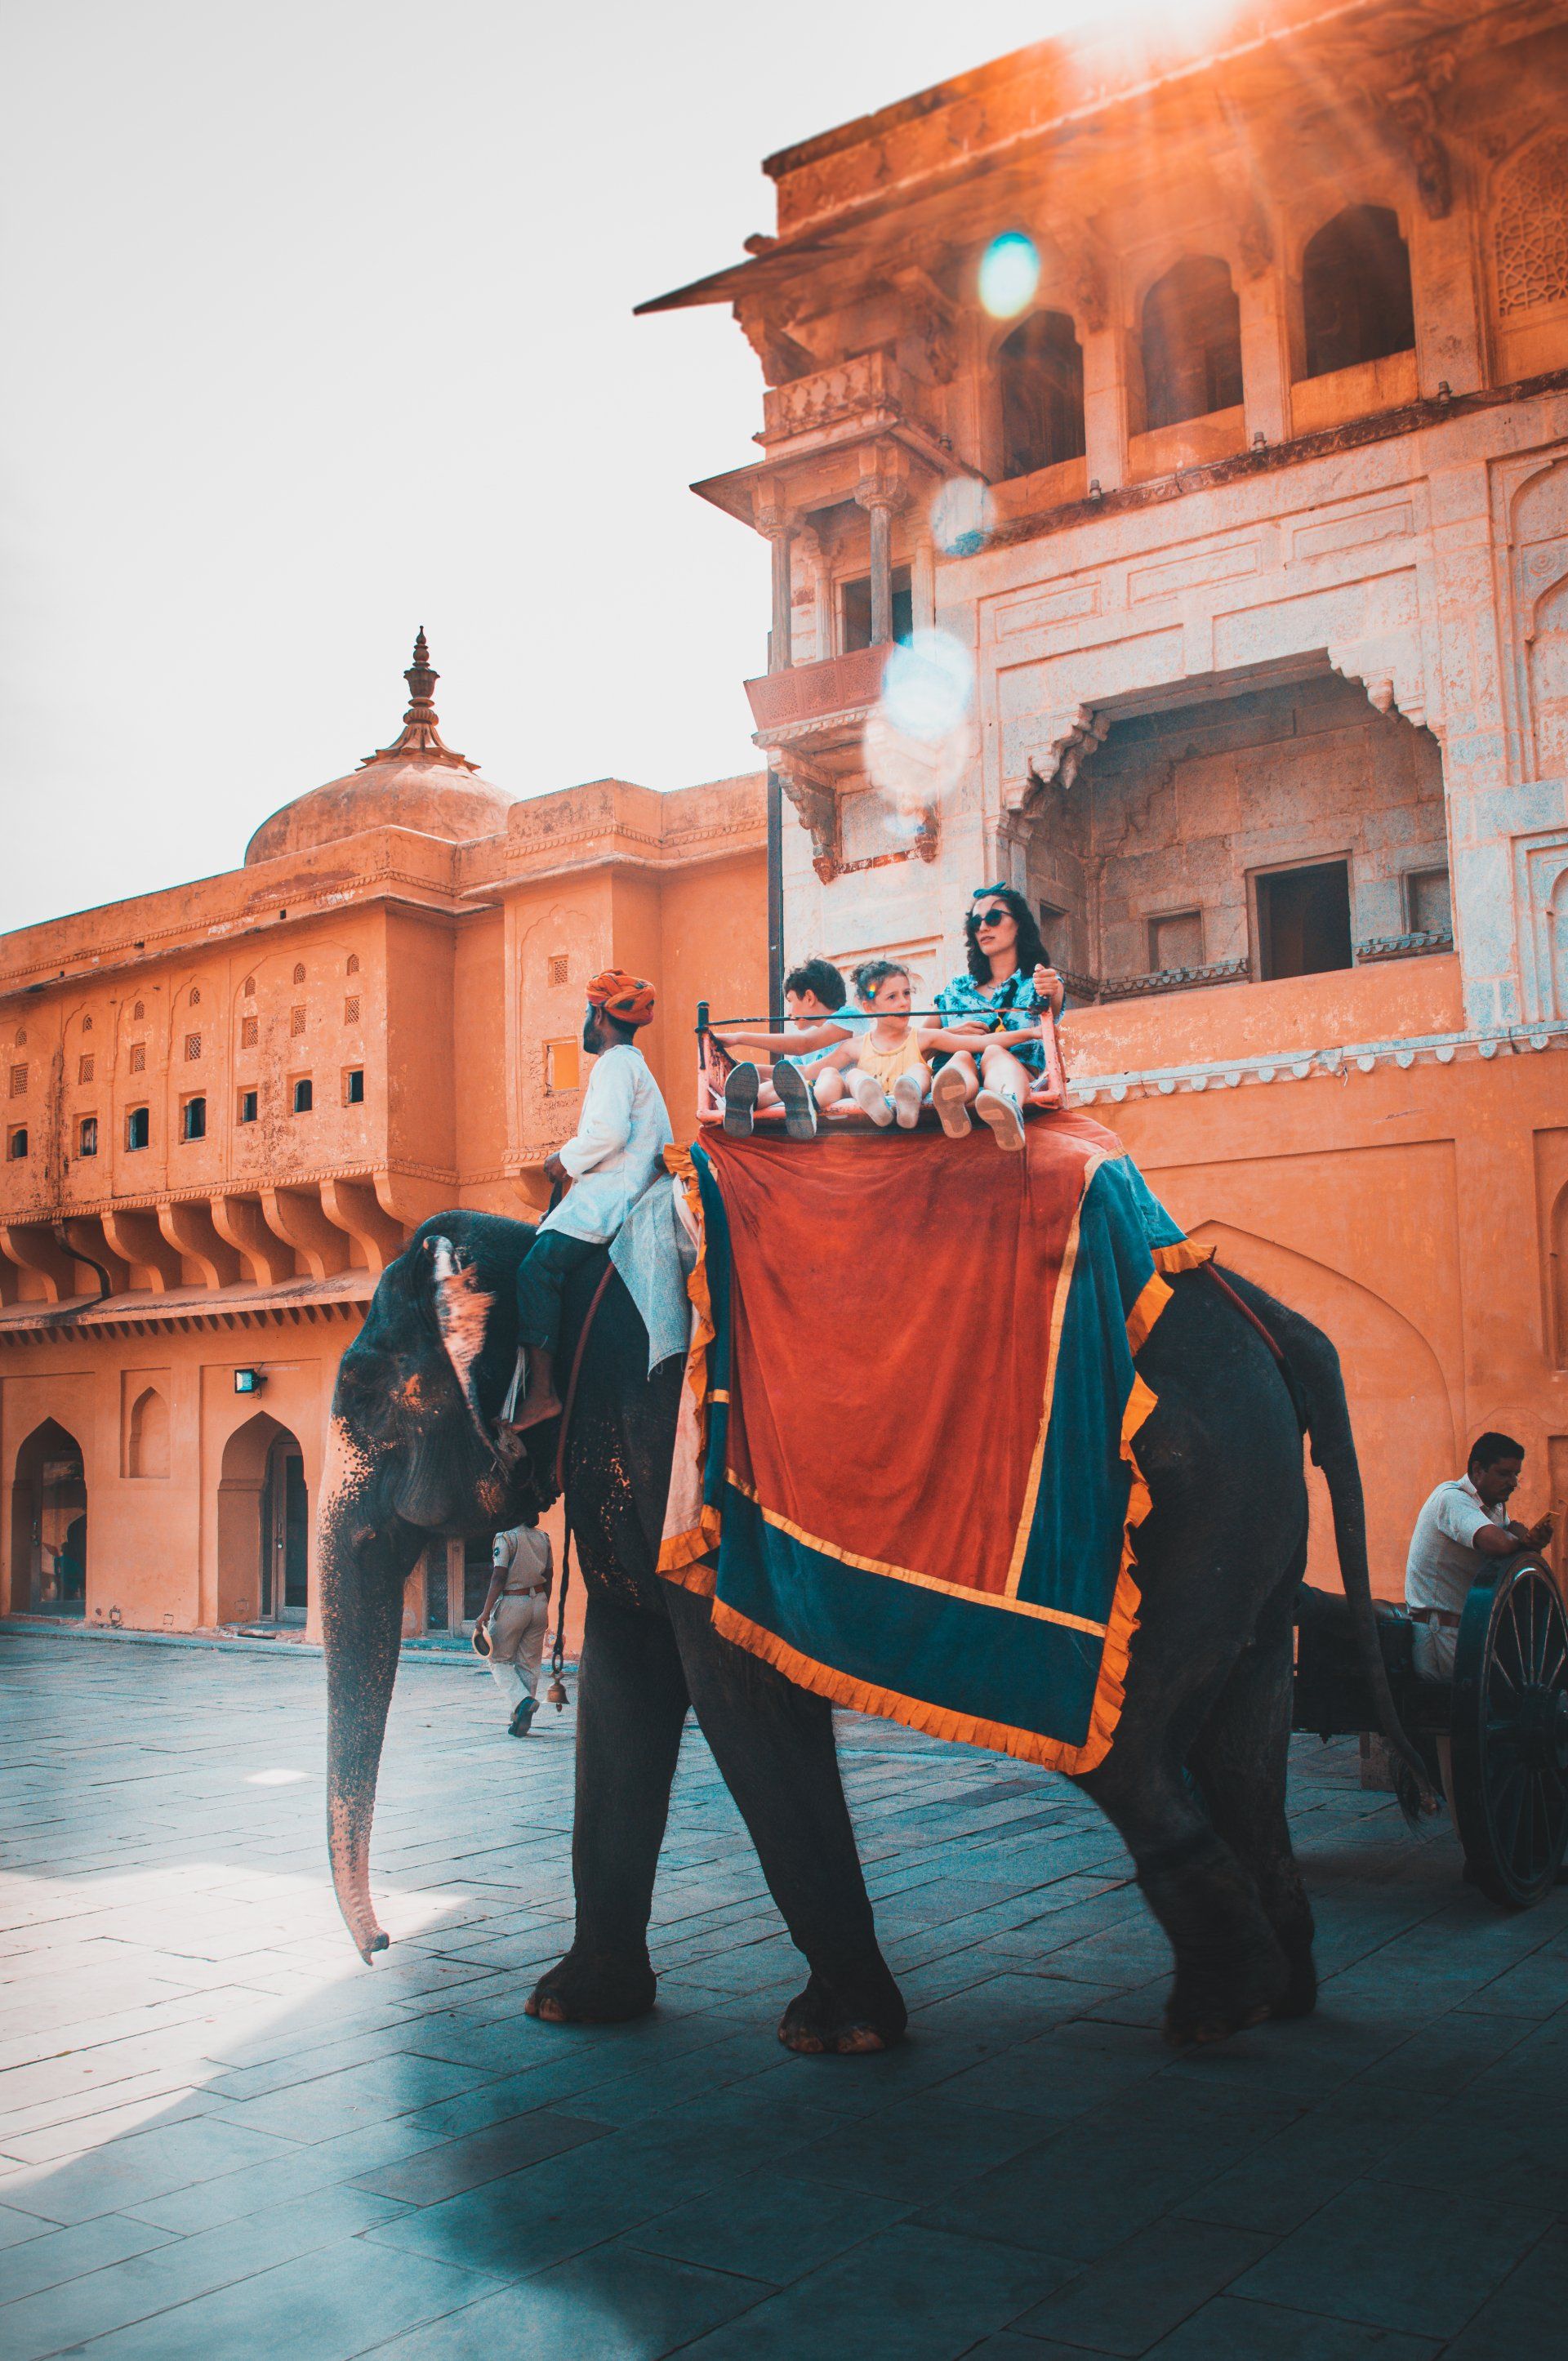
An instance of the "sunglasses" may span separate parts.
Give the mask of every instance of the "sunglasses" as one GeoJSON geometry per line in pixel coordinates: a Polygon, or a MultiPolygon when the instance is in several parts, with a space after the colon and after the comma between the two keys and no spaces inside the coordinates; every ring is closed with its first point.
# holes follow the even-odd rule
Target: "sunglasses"
{"type": "Polygon", "coordinates": [[[976,929],[993,928],[1013,917],[1012,912],[1003,906],[998,906],[974,915],[973,921],[976,929]]]}

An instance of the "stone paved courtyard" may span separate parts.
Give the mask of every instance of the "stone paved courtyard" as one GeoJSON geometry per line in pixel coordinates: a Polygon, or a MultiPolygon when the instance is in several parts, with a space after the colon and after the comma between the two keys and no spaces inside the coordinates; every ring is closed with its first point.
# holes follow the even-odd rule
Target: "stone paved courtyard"
{"type": "Polygon", "coordinates": [[[590,2034],[529,2023],[521,1999],[567,1940],[572,1714],[509,1742],[482,1669],[407,1662],[395,1700],[378,1827],[377,1878],[395,1947],[373,1971],[358,1965],[335,1916],[323,1863],[320,1659],[5,1635],[0,1639],[0,1764],[5,1871],[0,1924],[0,2352],[10,2361],[79,2350],[106,2361],[330,2360],[367,2353],[429,2361],[557,2353],[575,2361],[935,2361],[1157,2354],[1172,2361],[1519,2361],[1568,2345],[1568,1888],[1525,1918],[1504,1917],[1462,1884],[1452,1836],[1407,1837],[1388,1798],[1359,1790],[1354,1745],[1297,1741],[1293,1805],[1327,1979],[1319,2016],[1182,2058],[1157,2040],[1165,1953],[1105,1824],[1064,1782],[873,1722],[843,1721],[845,1766],[885,1943],[915,2011],[910,2046],[883,2059],[798,2060],[778,2049],[773,2026],[802,1975],[705,1747],[688,1730],[657,1902],[661,2009],[642,2025],[590,2034]]]}

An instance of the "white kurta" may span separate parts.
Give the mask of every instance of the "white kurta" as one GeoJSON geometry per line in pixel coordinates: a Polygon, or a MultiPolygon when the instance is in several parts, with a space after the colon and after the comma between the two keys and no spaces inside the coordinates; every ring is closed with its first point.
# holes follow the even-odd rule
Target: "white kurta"
{"type": "MultiPolygon", "coordinates": [[[[1508,1523],[1506,1504],[1485,1507],[1468,1476],[1438,1485],[1423,1505],[1411,1537],[1406,1573],[1405,1594],[1408,1606],[1462,1613],[1470,1587],[1488,1563],[1474,1547],[1475,1537],[1487,1523],[1501,1527],[1508,1523]]],[[[1418,1677],[1442,1679],[1452,1678],[1457,1638],[1455,1630],[1423,1622],[1417,1626],[1414,1660],[1418,1677]]]]}
{"type": "Polygon", "coordinates": [[[625,1042],[614,1046],[597,1058],[585,1093],[577,1132],[557,1152],[575,1183],[557,1208],[538,1225],[587,1241],[607,1244],[618,1231],[633,1203],[663,1170],[663,1151],[674,1137],[665,1104],[640,1049],[625,1042]]]}

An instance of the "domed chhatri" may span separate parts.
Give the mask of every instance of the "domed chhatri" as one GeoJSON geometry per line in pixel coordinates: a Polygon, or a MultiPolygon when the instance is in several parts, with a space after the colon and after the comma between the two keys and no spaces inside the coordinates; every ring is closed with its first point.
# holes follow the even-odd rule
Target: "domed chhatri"
{"type": "Polygon", "coordinates": [[[312,790],[274,812],[255,832],[246,851],[246,864],[331,843],[378,827],[394,826],[454,841],[488,836],[503,829],[513,796],[478,775],[477,764],[444,744],[431,695],[439,675],[432,668],[424,630],[420,627],[410,668],[404,674],[411,694],[400,733],[391,743],[366,757],[356,771],[312,790]]]}

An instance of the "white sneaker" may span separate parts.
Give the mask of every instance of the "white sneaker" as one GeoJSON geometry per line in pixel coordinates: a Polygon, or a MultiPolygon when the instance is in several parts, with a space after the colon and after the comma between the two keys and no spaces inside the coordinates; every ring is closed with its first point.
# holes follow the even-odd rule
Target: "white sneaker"
{"type": "Polygon", "coordinates": [[[992,1131],[998,1147],[1004,1150],[1015,1152],[1024,1148],[1024,1127],[1021,1111],[1015,1100],[1004,1093],[982,1088],[976,1098],[975,1110],[992,1131]]]}
{"type": "Polygon", "coordinates": [[[912,1072],[898,1076],[893,1086],[892,1097],[897,1123],[901,1128],[910,1129],[916,1127],[924,1094],[923,1084],[919,1076],[912,1072]]]}
{"type": "Polygon", "coordinates": [[[878,1127],[886,1127],[894,1122],[894,1109],[881,1085],[872,1075],[856,1071],[849,1077],[850,1093],[862,1110],[878,1127]]]}
{"type": "Polygon", "coordinates": [[[971,1131],[971,1122],[964,1093],[964,1082],[962,1075],[949,1065],[943,1068],[936,1076],[932,1089],[932,1100],[944,1133],[950,1138],[963,1137],[971,1131]]]}

